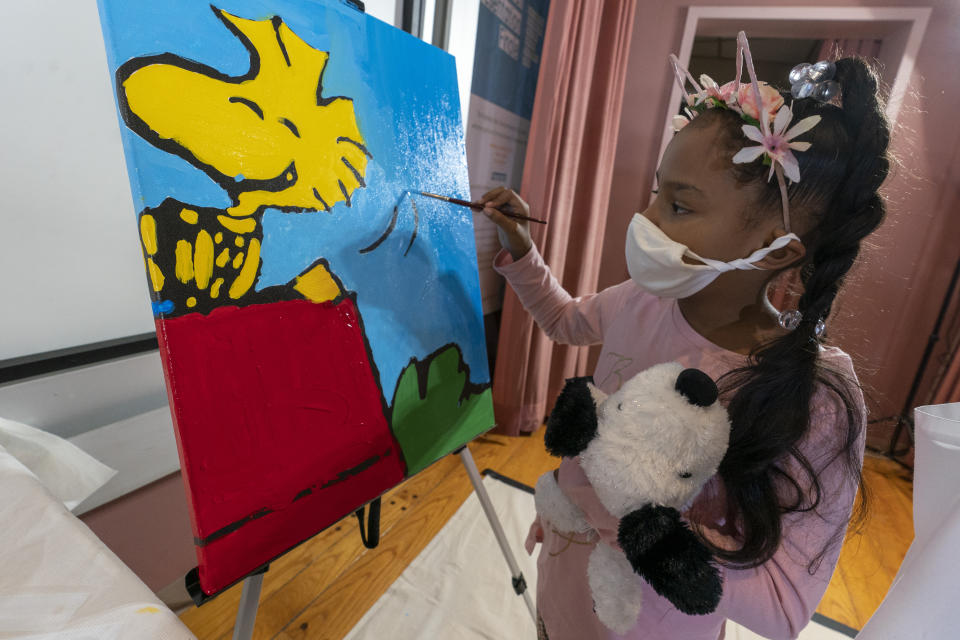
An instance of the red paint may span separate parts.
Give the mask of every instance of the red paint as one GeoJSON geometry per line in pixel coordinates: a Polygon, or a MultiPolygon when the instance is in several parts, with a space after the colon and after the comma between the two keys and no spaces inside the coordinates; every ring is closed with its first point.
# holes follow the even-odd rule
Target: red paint
{"type": "Polygon", "coordinates": [[[263,509],[272,511],[197,549],[201,586],[207,594],[215,593],[399,483],[406,475],[399,448],[384,417],[382,395],[368,355],[354,302],[347,297],[337,304],[317,304],[302,300],[217,309],[208,315],[192,314],[156,322],[195,536],[200,540],[263,509]],[[328,487],[320,487],[375,456],[383,456],[370,467],[328,487]],[[295,501],[294,497],[310,487],[313,492],[295,501]]]}

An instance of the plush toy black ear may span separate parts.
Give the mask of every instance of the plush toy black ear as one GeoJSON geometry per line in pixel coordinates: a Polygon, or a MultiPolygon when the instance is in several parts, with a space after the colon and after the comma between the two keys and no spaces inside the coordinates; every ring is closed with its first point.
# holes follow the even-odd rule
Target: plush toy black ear
{"type": "Polygon", "coordinates": [[[715,382],[705,373],[698,369],[689,368],[684,370],[679,374],[674,388],[692,404],[703,407],[711,406],[718,399],[718,389],[715,382]]]}
{"type": "Polygon", "coordinates": [[[544,438],[546,450],[558,457],[573,457],[579,455],[596,435],[598,424],[596,405],[587,385],[593,382],[592,377],[576,377],[567,380],[548,419],[544,438]]]}
{"type": "Polygon", "coordinates": [[[678,610],[689,615],[701,615],[714,612],[722,595],[722,582],[717,568],[709,551],[682,520],[678,511],[670,507],[648,505],[621,518],[618,533],[618,542],[635,571],[648,582],[656,592],[670,601],[678,610]]]}

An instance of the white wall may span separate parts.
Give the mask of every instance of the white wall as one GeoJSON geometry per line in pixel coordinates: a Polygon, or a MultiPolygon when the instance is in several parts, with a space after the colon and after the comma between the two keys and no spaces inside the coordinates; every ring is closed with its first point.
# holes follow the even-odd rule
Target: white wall
{"type": "Polygon", "coordinates": [[[455,56],[463,123],[466,128],[470,97],[480,0],[453,0],[450,21],[450,33],[448,51],[455,56]]]}
{"type": "Polygon", "coordinates": [[[400,7],[402,0],[365,0],[365,12],[369,15],[389,24],[396,26],[400,25],[400,7]]]}
{"type": "Polygon", "coordinates": [[[0,128],[0,171],[4,199],[0,214],[0,360],[45,351],[154,331],[131,196],[122,154],[119,128],[95,0],[35,0],[5,4],[4,18],[0,23],[0,83],[4,95],[0,128]]]}

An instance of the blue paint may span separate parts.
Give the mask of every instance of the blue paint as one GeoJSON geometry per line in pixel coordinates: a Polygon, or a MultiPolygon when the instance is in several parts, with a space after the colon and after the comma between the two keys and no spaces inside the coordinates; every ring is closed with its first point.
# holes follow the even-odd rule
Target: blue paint
{"type": "Polygon", "coordinates": [[[174,304],[172,300],[165,300],[161,301],[151,301],[153,316],[158,316],[161,314],[169,314],[175,309],[174,304]]]}
{"type": "MultiPolygon", "coordinates": [[[[290,0],[225,0],[214,5],[232,14],[256,20],[278,14],[301,39],[331,55],[323,78],[323,95],[353,98],[358,125],[371,153],[365,176],[367,187],[354,191],[351,208],[340,202],[330,212],[290,213],[268,210],[263,217],[262,271],[256,288],[289,282],[317,259],[324,257],[347,289],[354,291],[385,394],[389,400],[401,370],[413,357],[422,358],[448,342],[460,343],[474,383],[490,382],[486,359],[471,210],[430,199],[418,199],[419,229],[408,255],[403,255],[414,231],[413,210],[405,193],[423,190],[469,200],[469,187],[454,61],[451,56],[375,19],[338,4],[290,0]],[[399,216],[394,231],[377,249],[361,255],[358,250],[369,245],[386,230],[399,197],[399,216]]],[[[111,70],[132,57],[169,52],[206,64],[232,76],[247,73],[249,54],[205,3],[180,0],[161,3],[109,2],[107,24],[114,50],[107,50],[111,70]]],[[[123,126],[123,140],[138,211],[170,197],[199,206],[227,207],[231,201],[219,186],[187,162],[153,147],[123,126]]]]}

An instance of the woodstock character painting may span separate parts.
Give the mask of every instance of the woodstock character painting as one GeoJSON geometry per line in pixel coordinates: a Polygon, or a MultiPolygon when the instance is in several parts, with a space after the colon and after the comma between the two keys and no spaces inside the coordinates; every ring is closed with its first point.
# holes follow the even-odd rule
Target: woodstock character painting
{"type": "Polygon", "coordinates": [[[369,155],[357,126],[351,99],[323,96],[322,76],[329,54],[309,47],[278,18],[260,21],[242,19],[215,9],[215,14],[249,48],[252,68],[242,77],[228,77],[209,67],[169,53],[132,59],[117,70],[119,106],[128,126],[152,145],[179,156],[203,171],[229,194],[235,205],[223,211],[199,208],[172,201],[140,214],[140,229],[151,287],[157,294],[158,310],[168,317],[191,311],[206,312],[225,303],[240,305],[281,298],[300,297],[317,302],[334,301],[343,293],[322,262],[301,275],[286,291],[253,291],[259,270],[262,233],[260,219],[266,207],[295,212],[326,211],[341,200],[350,206],[352,191],[365,186],[364,173],[369,155]]]}
{"type": "MultiPolygon", "coordinates": [[[[235,77],[171,52],[133,57],[115,67],[115,86],[120,115],[128,129],[157,149],[190,163],[185,172],[201,171],[227,194],[231,205],[222,208],[181,201],[171,196],[138,212],[139,232],[200,563],[199,582],[206,594],[218,591],[374,498],[493,424],[488,384],[472,384],[457,342],[448,343],[426,358],[413,358],[385,393],[353,291],[347,290],[326,256],[321,256],[286,284],[257,285],[263,274],[264,214],[329,216],[334,209],[356,211],[352,198],[367,186],[370,155],[351,97],[327,95],[322,78],[333,51],[321,51],[303,40],[278,16],[249,20],[212,7],[215,16],[249,52],[249,71],[235,77]],[[459,441],[445,441],[443,430],[457,425],[459,441]]],[[[145,169],[133,163],[131,182],[145,169]]]]}

